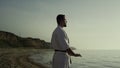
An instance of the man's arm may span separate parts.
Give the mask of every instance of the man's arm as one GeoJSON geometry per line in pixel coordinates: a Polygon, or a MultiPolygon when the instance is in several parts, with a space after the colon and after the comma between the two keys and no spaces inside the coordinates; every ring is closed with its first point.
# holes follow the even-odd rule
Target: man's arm
{"type": "Polygon", "coordinates": [[[67,52],[70,56],[81,57],[83,56],[81,54],[77,54],[73,52],[69,47],[67,50],[67,52]]]}

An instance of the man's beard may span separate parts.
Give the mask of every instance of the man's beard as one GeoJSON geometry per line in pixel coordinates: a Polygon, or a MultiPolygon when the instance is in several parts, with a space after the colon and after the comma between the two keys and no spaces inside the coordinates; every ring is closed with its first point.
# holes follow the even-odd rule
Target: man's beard
{"type": "Polygon", "coordinates": [[[66,27],[67,27],[66,23],[65,22],[63,26],[66,27]]]}
{"type": "Polygon", "coordinates": [[[66,23],[65,25],[64,23],[64,27],[67,27],[66,23]]]}

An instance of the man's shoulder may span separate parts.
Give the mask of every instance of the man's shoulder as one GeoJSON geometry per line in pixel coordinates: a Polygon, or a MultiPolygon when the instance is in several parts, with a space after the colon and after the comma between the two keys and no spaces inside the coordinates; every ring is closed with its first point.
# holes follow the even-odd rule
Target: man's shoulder
{"type": "Polygon", "coordinates": [[[57,26],[53,32],[53,34],[63,34],[65,32],[60,28],[58,27],[57,26]]]}
{"type": "Polygon", "coordinates": [[[64,32],[62,28],[58,27],[56,27],[55,31],[58,32],[64,32]]]}

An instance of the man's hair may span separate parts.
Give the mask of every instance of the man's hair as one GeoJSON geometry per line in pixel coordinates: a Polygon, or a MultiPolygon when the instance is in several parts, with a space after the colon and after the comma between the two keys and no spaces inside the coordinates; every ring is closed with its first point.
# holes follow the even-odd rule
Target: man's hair
{"type": "Polygon", "coordinates": [[[65,17],[65,15],[64,14],[59,14],[56,18],[58,26],[61,22],[61,19],[62,21],[65,17]]]}

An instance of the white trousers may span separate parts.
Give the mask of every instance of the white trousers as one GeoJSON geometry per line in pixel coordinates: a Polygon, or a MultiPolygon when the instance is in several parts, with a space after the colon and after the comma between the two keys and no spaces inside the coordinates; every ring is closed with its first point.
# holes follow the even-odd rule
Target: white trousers
{"type": "Polygon", "coordinates": [[[67,53],[63,52],[55,52],[53,56],[52,68],[69,68],[69,57],[67,53]]]}

